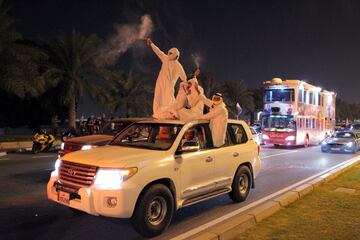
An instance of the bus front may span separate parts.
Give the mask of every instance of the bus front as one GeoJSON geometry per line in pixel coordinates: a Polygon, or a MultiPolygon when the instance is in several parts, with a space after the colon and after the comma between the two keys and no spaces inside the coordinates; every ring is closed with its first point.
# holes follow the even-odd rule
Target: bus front
{"type": "Polygon", "coordinates": [[[292,146],[297,144],[296,137],[296,124],[294,114],[294,109],[296,108],[295,101],[295,88],[292,86],[288,86],[280,82],[280,84],[272,84],[265,88],[264,101],[264,112],[262,116],[261,127],[263,136],[262,136],[264,145],[265,144],[284,145],[288,146],[292,146]]]}
{"type": "Polygon", "coordinates": [[[279,115],[270,114],[266,115],[263,115],[262,120],[262,134],[263,143],[266,144],[293,146],[296,145],[296,126],[294,116],[290,115],[279,115]]]}

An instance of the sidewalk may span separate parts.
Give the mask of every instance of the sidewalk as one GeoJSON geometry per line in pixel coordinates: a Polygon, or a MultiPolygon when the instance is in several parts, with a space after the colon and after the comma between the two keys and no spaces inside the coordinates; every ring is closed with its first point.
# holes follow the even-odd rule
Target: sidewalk
{"type": "Polygon", "coordinates": [[[235,239],[240,240],[247,239],[251,240],[280,239],[304,239],[309,240],[314,239],[360,239],[360,164],[357,165],[334,179],[322,185],[312,192],[294,203],[289,205],[283,209],[237,236],[235,239]]]}

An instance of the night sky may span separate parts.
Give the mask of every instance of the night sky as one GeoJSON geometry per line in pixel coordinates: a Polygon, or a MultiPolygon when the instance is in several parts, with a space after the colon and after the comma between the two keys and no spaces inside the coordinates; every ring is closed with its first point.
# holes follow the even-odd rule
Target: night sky
{"type": "MultiPolygon", "coordinates": [[[[19,20],[17,26],[26,38],[35,39],[51,37],[60,32],[70,32],[73,28],[85,34],[95,33],[106,40],[114,31],[114,24],[124,24],[138,21],[141,15],[150,14],[154,22],[155,30],[151,36],[154,42],[164,51],[173,46],[179,47],[181,54],[180,60],[188,72],[195,68],[190,54],[199,54],[203,60],[201,66],[203,70],[212,72],[218,81],[235,80],[244,80],[251,88],[260,87],[263,81],[275,77],[286,79],[301,79],[338,93],[338,97],[351,102],[360,102],[359,94],[360,90],[360,1],[355,0],[321,1],[314,0],[284,1],[257,1],[253,0],[243,1],[164,1],[79,0],[9,0],[5,3],[12,5],[11,15],[19,20]]],[[[129,68],[134,66],[150,74],[155,79],[161,65],[148,48],[142,48],[141,52],[132,49],[119,60],[119,68],[129,68]]]]}

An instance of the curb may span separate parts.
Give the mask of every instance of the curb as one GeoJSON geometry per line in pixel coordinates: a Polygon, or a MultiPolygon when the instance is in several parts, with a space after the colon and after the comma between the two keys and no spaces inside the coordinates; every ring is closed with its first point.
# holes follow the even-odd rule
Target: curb
{"type": "MultiPolygon", "coordinates": [[[[28,151],[29,148],[31,152],[33,142],[31,141],[22,141],[20,142],[0,142],[0,150],[3,151],[28,151]]],[[[61,140],[55,140],[53,146],[57,149],[61,144],[61,140]]]]}
{"type": "Polygon", "coordinates": [[[352,167],[360,163],[360,155],[350,159],[343,163],[337,165],[330,169],[319,176],[314,175],[314,178],[293,188],[270,199],[248,210],[234,216],[226,220],[208,228],[196,234],[182,238],[175,238],[178,239],[211,240],[220,240],[233,239],[242,232],[287,206],[313,191],[324,183],[329,181],[335,178],[352,167]]]}

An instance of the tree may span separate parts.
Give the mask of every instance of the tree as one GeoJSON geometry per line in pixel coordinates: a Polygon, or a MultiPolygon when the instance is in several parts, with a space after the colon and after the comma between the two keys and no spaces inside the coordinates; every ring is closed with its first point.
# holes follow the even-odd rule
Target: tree
{"type": "Polygon", "coordinates": [[[49,62],[47,65],[47,71],[46,78],[51,79],[61,86],[61,101],[68,107],[69,123],[69,127],[76,127],[76,105],[83,98],[84,91],[88,91],[92,97],[96,92],[96,88],[101,85],[96,83],[102,81],[102,85],[106,84],[110,72],[104,66],[96,63],[98,57],[101,53],[100,49],[101,43],[100,39],[95,35],[85,36],[73,30],[71,34],[67,35],[63,33],[59,34],[56,38],[43,42],[42,46],[49,58],[49,62]]]}
{"type": "Polygon", "coordinates": [[[228,81],[224,83],[222,87],[224,95],[224,100],[231,115],[236,116],[236,103],[239,103],[242,108],[248,111],[246,113],[253,112],[255,107],[254,101],[253,94],[250,90],[249,92],[247,85],[241,80],[237,80],[239,81],[228,81]]]}
{"type": "Polygon", "coordinates": [[[22,35],[14,28],[15,20],[8,16],[8,12],[10,8],[4,6],[3,1],[0,0],[0,66],[1,64],[0,73],[0,88],[8,94],[12,94],[22,99],[28,99],[39,96],[45,92],[47,85],[45,80],[43,77],[44,72],[40,64],[46,60],[46,55],[32,42],[23,40],[22,35]]]}
{"type": "Polygon", "coordinates": [[[217,92],[220,92],[221,88],[221,85],[216,81],[215,80],[213,76],[210,72],[201,72],[201,73],[199,77],[199,84],[203,87],[204,91],[204,94],[209,97],[210,97],[217,92]]]}
{"type": "Polygon", "coordinates": [[[151,115],[152,105],[151,98],[152,88],[146,84],[147,81],[140,74],[131,70],[127,73],[119,73],[117,76],[113,74],[113,79],[112,83],[108,86],[101,88],[97,89],[97,99],[101,102],[105,103],[111,112],[114,113],[120,109],[123,110],[124,114],[126,117],[142,115],[142,116],[151,115]]]}

